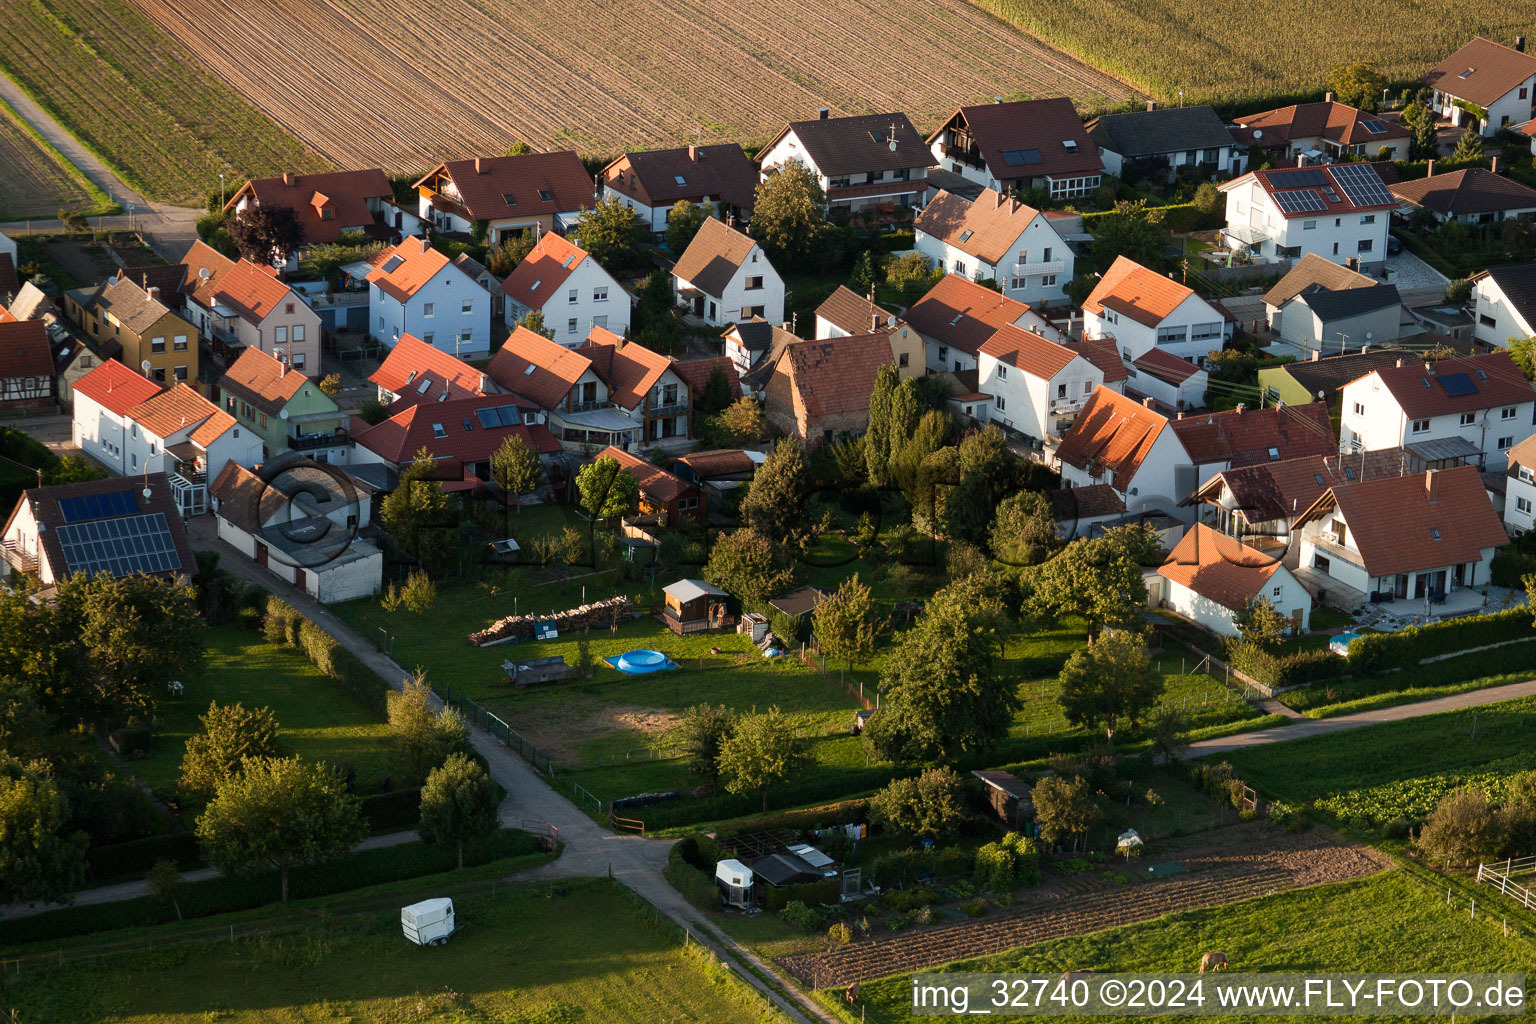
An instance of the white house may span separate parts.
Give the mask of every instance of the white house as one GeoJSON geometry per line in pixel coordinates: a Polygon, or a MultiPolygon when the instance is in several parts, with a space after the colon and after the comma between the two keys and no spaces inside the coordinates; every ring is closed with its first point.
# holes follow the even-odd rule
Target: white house
{"type": "Polygon", "coordinates": [[[1233,327],[1226,315],[1190,289],[1121,255],[1104,274],[1083,305],[1085,336],[1114,338],[1124,360],[1129,364],[1154,347],[1201,365],[1212,350],[1221,350],[1233,327]]]}
{"type": "MultiPolygon", "coordinates": [[[[905,321],[874,303],[871,298],[858,295],[845,286],[840,286],[816,308],[814,338],[818,340],[856,336],[874,332],[887,332],[900,378],[922,375],[925,371],[925,351],[927,343],[921,334],[905,321]]],[[[726,353],[731,354],[729,338],[726,353]]]]}
{"type": "Polygon", "coordinates": [[[1100,116],[1088,122],[1085,127],[1108,173],[1126,179],[1173,180],[1181,167],[1196,168],[1225,179],[1241,171],[1246,149],[1235,142],[1222,120],[1210,106],[1197,106],[1157,108],[1150,100],[1146,110],[1100,116]]]}
{"type": "Polygon", "coordinates": [[[1260,551],[1198,522],[1177,544],[1157,573],[1167,581],[1164,601],[1171,610],[1222,636],[1240,637],[1237,615],[1262,599],[1289,620],[1295,633],[1309,630],[1312,597],[1285,566],[1271,554],[1260,551]]]}
{"type": "Polygon", "coordinates": [[[131,410],[164,390],[164,386],[134,371],[115,359],[106,359],[75,383],[72,416],[71,439],[74,444],[107,468],[121,474],[127,463],[127,416],[131,410]]]}
{"type": "MultiPolygon", "coordinates": [[[[755,368],[773,362],[786,345],[803,339],[776,324],[772,324],[765,320],[752,320],[733,323],[722,335],[724,356],[731,361],[740,378],[745,378],[755,368]]],[[[847,336],[851,331],[840,335],[832,334],[826,336],[847,336]]],[[[748,381],[742,380],[742,387],[748,386],[748,381]]]]}
{"type": "Polygon", "coordinates": [[[992,397],[992,406],[986,418],[1036,439],[1060,436],[1103,381],[1103,372],[1077,351],[1013,325],[1003,325],[979,348],[978,391],[992,397]]]}
{"type": "Polygon", "coordinates": [[[1429,211],[1441,224],[1453,220],[1467,226],[1494,224],[1508,218],[1531,218],[1536,215],[1536,190],[1496,172],[1498,158],[1494,158],[1495,171],[1474,166],[1435,175],[1431,164],[1431,174],[1425,178],[1398,182],[1389,187],[1392,194],[1402,201],[1405,210],[1423,209],[1429,211]]]}
{"type": "Polygon", "coordinates": [[[614,196],[638,215],[653,233],[665,233],[674,204],[682,201],[709,207],[712,214],[737,223],[749,222],[755,199],[755,189],[760,180],[757,168],[736,142],[713,145],[691,145],[686,147],[628,152],[613,160],[601,171],[602,197],[614,196]]]}
{"type": "Polygon", "coordinates": [[[1432,69],[1419,81],[1434,90],[1430,109],[1454,125],[1475,128],[1485,135],[1493,135],[1505,126],[1517,125],[1531,120],[1536,89],[1536,58],[1525,53],[1524,36],[1518,37],[1514,49],[1481,37],[1476,37],[1432,69]]]}
{"type": "Polygon", "coordinates": [[[1197,409],[1204,405],[1209,378],[1206,370],[1169,352],[1154,347],[1135,359],[1127,369],[1126,387],[1138,394],[1152,398],[1162,406],[1176,410],[1197,409]]]}
{"type": "Polygon", "coordinates": [[[354,484],[343,470],[299,462],[265,478],[231,462],[213,483],[211,493],[219,538],[281,579],[326,604],[371,596],[383,586],[384,552],[356,532],[370,520],[371,494],[368,488],[354,484]]]}
{"type": "Polygon", "coordinates": [[[1341,163],[1328,165],[1253,171],[1218,187],[1226,194],[1226,224],[1223,231],[1226,244],[1251,250],[1262,262],[1295,261],[1310,252],[1341,263],[1355,258],[1362,267],[1385,261],[1390,214],[1399,202],[1388,190],[1374,167],[1364,163],[1341,163]]]}
{"type": "Polygon", "coordinates": [[[546,330],[554,331],[554,341],[573,348],[581,344],[593,329],[604,329],[620,335],[628,331],[631,321],[631,300],[620,284],[584,250],[557,234],[544,234],[534,248],[504,281],[502,289],[506,296],[505,319],[508,326],[514,326],[532,310],[542,314],[546,330]]]}
{"type": "Polygon", "coordinates": [[[999,97],[990,104],[960,107],[927,139],[933,161],[943,169],[985,187],[1002,192],[1041,189],[1054,201],[1084,196],[1099,188],[1104,164],[1071,100],[1064,96],[1004,103],[999,97]]]}
{"type": "Polygon", "coordinates": [[[1474,276],[1473,300],[1476,323],[1474,329],[1476,339],[1490,346],[1505,348],[1511,341],[1536,335],[1536,263],[1487,270],[1474,276]]]}
{"type": "Polygon", "coordinates": [[[1507,353],[1496,353],[1421,363],[1399,360],[1398,365],[1373,371],[1343,387],[1340,451],[1375,450],[1433,441],[1460,441],[1456,450],[1474,454],[1479,467],[1502,472],[1510,449],[1536,432],[1536,391],[1507,353]]]}
{"type": "Polygon", "coordinates": [[[959,275],[949,273],[907,310],[905,321],[924,338],[928,371],[962,372],[978,368],[980,347],[1002,326],[1013,325],[1057,342],[1064,340],[1056,329],[1043,317],[1027,305],[959,275]]]}
{"type": "Polygon", "coordinates": [[[369,330],[374,337],[389,348],[405,334],[413,335],[430,345],[465,359],[488,355],[491,341],[491,296],[478,282],[425,239],[413,236],[379,254],[367,279],[369,286],[369,330]]]}
{"type": "Polygon", "coordinates": [[[672,279],[676,296],[709,326],[717,326],[759,318],[775,324],[784,321],[785,284],[758,244],[744,233],[715,218],[707,218],[673,268],[672,279]]]}
{"type": "Polygon", "coordinates": [[[237,359],[240,347],[253,348],[282,361],[311,377],[321,376],[322,323],[319,316],[303,297],[276,277],[276,271],[243,259],[232,261],[198,241],[183,258],[187,276],[184,284],[185,318],[197,327],[202,338],[218,342],[237,359]]]}
{"type": "Polygon", "coordinates": [[[187,540],[180,509],[174,504],[166,476],[153,472],[134,479],[110,478],[26,489],[0,528],[0,579],[16,570],[33,574],[48,586],[80,574],[122,577],[139,574],[186,579],[196,572],[195,560],[187,540]]]}
{"type": "Polygon", "coordinates": [[[1510,450],[1506,474],[1503,521],[1510,536],[1520,536],[1536,527],[1536,438],[1528,438],[1510,450]]]}
{"type": "Polygon", "coordinates": [[[900,112],[832,118],[824,107],[816,120],[792,122],[772,138],[756,158],[764,179],[792,160],[811,168],[827,197],[829,213],[842,209],[855,213],[877,211],[884,207],[921,208],[928,192],[927,171],[936,161],[906,115],[900,112]]]}
{"type": "Polygon", "coordinates": [[[1313,253],[1306,254],[1263,296],[1269,327],[1310,358],[1356,351],[1368,346],[1376,348],[1395,341],[1400,334],[1401,300],[1395,285],[1387,285],[1313,253]]]}
{"type": "Polygon", "coordinates": [[[1465,466],[1397,477],[1389,477],[1330,488],[1291,523],[1300,540],[1300,565],[1295,574],[1319,601],[1350,611],[1366,603],[1373,593],[1394,600],[1433,601],[1457,590],[1488,585],[1491,559],[1508,538],[1476,467],[1465,466]]]}
{"type": "Polygon", "coordinates": [[[930,261],[948,272],[974,281],[993,280],[1007,297],[1029,304],[1047,304],[1065,301],[1067,284],[1074,276],[1075,257],[1071,249],[1043,213],[1001,193],[986,189],[973,201],[947,191],[939,191],[915,220],[915,245],[930,261]]]}

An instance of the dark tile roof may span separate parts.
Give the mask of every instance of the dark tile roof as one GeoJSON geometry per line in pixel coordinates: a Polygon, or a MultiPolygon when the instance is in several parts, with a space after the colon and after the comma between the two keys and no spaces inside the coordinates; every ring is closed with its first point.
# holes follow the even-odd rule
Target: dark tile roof
{"type": "Polygon", "coordinates": [[[687,483],[666,470],[614,446],[610,446],[594,455],[592,461],[596,462],[605,458],[613,458],[634,477],[642,493],[655,502],[666,505],[696,489],[694,485],[687,483]]]}
{"type": "Polygon", "coordinates": [[[54,364],[45,325],[42,321],[14,321],[0,323],[0,380],[9,378],[34,377],[50,378],[54,371],[54,364]]]}
{"type": "Polygon", "coordinates": [[[1427,86],[1485,107],[1497,101],[1536,73],[1536,56],[1525,54],[1482,37],[1476,37],[1428,72],[1420,81],[1427,86]]]}
{"type": "Polygon", "coordinates": [[[1085,125],[1089,135],[1098,146],[1131,159],[1175,152],[1232,147],[1235,142],[1223,122],[1210,106],[1169,107],[1118,114],[1103,115],[1085,125]]]}
{"type": "Polygon", "coordinates": [[[308,244],[336,242],[345,231],[373,227],[376,218],[368,206],[368,199],[381,199],[393,202],[393,190],[383,170],[371,169],[306,174],[288,174],[248,181],[228,202],[225,209],[232,211],[243,197],[253,195],[261,206],[287,208],[294,212],[308,244]],[[330,213],[329,219],[323,214],[328,208],[330,213]]]}
{"type": "Polygon", "coordinates": [[[1285,302],[1304,291],[1320,288],[1332,291],[1336,290],[1373,287],[1378,283],[1375,279],[1359,273],[1316,253],[1308,252],[1263,296],[1266,306],[1282,307],[1285,302]]]}
{"type": "Polygon", "coordinates": [[[1482,168],[1468,168],[1392,185],[1390,192],[1399,198],[1444,216],[1453,216],[1510,211],[1536,210],[1536,191],[1525,185],[1482,168]]]}
{"type": "Polygon", "coordinates": [[[1346,384],[1377,369],[1394,366],[1401,359],[1412,363],[1418,359],[1417,355],[1404,349],[1394,348],[1372,348],[1361,352],[1325,357],[1286,364],[1283,368],[1288,375],[1312,395],[1322,392],[1332,397],[1331,393],[1346,384]]]}
{"type": "Polygon", "coordinates": [[[412,461],[418,451],[424,448],[440,459],[451,459],[466,463],[488,460],[509,436],[518,436],[537,453],[546,454],[561,450],[560,443],[545,425],[498,425],[487,428],[477,414],[483,409],[511,406],[521,409],[525,406],[513,395],[490,395],[416,404],[355,435],[355,440],[387,462],[398,466],[412,461]]]}
{"type": "Polygon", "coordinates": [[[418,186],[429,181],[440,169],[457,185],[464,205],[475,220],[493,220],[571,212],[595,205],[593,182],[575,151],[562,151],[451,161],[441,165],[417,182],[418,186]],[[509,205],[503,196],[511,194],[516,205],[509,205]],[[548,193],[551,198],[544,200],[540,192],[548,193]]]}
{"type": "MultiPolygon", "coordinates": [[[[1070,99],[1057,97],[1043,99],[962,107],[946,121],[944,128],[960,120],[967,125],[983,159],[995,177],[1004,180],[1042,176],[1061,177],[1102,172],[1103,163],[1070,99]],[[1038,160],[1009,160],[1007,154],[1027,154],[1031,151],[1038,156],[1038,160]],[[1075,143],[1075,150],[1063,144],[1068,141],[1075,143]]],[[[943,131],[943,127],[927,140],[932,143],[943,131]]]]}
{"type": "Polygon", "coordinates": [[[867,333],[880,327],[893,325],[897,317],[842,284],[816,309],[815,314],[849,334],[867,333]]]}
{"type": "Polygon", "coordinates": [[[1318,289],[1304,292],[1296,298],[1304,303],[1325,323],[1362,315],[1402,304],[1395,284],[1379,284],[1369,288],[1354,288],[1336,291],[1318,289]]]}
{"type": "Polygon", "coordinates": [[[1053,516],[1058,521],[1073,521],[1122,515],[1127,511],[1124,502],[1109,484],[1094,484],[1081,487],[1064,488],[1050,493],[1053,516]]]}
{"type": "Polygon", "coordinates": [[[806,585],[786,594],[774,598],[769,601],[770,606],[784,614],[796,616],[809,614],[832,595],[830,590],[812,585],[806,585]]]}
{"type": "Polygon", "coordinates": [[[1191,459],[1198,464],[1225,462],[1236,466],[1337,452],[1338,444],[1326,406],[1320,403],[1255,409],[1236,409],[1218,413],[1200,413],[1172,421],[1170,425],[1191,459]],[[1269,449],[1275,449],[1277,455],[1272,458],[1269,449]]]}
{"type": "Polygon", "coordinates": [[[936,164],[931,151],[905,114],[898,112],[792,122],[765,148],[764,153],[788,131],[793,131],[807,154],[822,174],[833,177],[871,171],[927,168],[936,164]],[[894,130],[895,149],[888,144],[894,130]]]}
{"type": "Polygon", "coordinates": [[[1405,449],[1393,447],[1345,454],[1314,455],[1274,462],[1264,462],[1226,470],[1205,481],[1197,492],[1182,503],[1189,505],[1219,498],[1224,487],[1230,496],[1231,507],[1252,525],[1292,518],[1306,510],[1330,487],[1401,475],[1409,470],[1405,449]]]}
{"type": "Polygon", "coordinates": [[[1507,353],[1499,351],[1485,355],[1441,360],[1428,369],[1419,361],[1405,361],[1402,366],[1387,367],[1374,371],[1410,420],[1518,404],[1536,400],[1536,391],[1507,353]],[[1454,376],[1465,377],[1456,388],[1448,380],[1454,376]]]}
{"type": "MultiPolygon", "coordinates": [[[[733,277],[756,245],[752,238],[716,218],[707,217],[671,272],[678,281],[685,281],[716,298],[720,298],[733,277]]],[[[760,257],[767,269],[766,257],[760,257]]]]}
{"type": "Polygon", "coordinates": [[[758,169],[735,142],[726,144],[625,153],[616,163],[627,161],[638,186],[630,181],[618,182],[604,169],[603,176],[605,187],[634,198],[645,198],[649,207],[669,206],[683,200],[698,202],[707,197],[712,201],[722,201],[745,210],[752,208],[759,177],[758,169]]]}
{"type": "MultiPolygon", "coordinates": [[[[103,521],[147,514],[162,514],[174,546],[177,563],[168,573],[190,573],[195,571],[195,561],[186,537],[182,517],[175,503],[167,476],[163,473],[151,473],[130,478],[121,477],[27,489],[11,514],[12,519],[24,504],[30,504],[34,518],[42,528],[38,535],[38,543],[56,579],[71,576],[83,567],[69,563],[65,556],[59,527],[72,523],[103,521]],[[132,511],[119,511],[83,518],[76,513],[67,518],[61,502],[76,498],[93,498],[126,492],[126,499],[118,499],[132,511]],[[146,500],[142,493],[147,487],[151,496],[146,500]]],[[[115,553],[129,554],[128,541],[102,542],[108,558],[115,553]]]]}
{"type": "Polygon", "coordinates": [[[1485,275],[1495,283],[1511,306],[1527,324],[1536,326],[1536,262],[1512,266],[1493,268],[1474,278],[1478,280],[1485,275]]]}

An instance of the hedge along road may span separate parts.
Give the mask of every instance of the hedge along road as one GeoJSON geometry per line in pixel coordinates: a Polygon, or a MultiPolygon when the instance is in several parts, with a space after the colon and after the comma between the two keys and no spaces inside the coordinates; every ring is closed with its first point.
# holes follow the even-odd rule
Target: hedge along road
{"type": "MultiPolygon", "coordinates": [[[[503,826],[517,828],[526,820],[554,825],[565,848],[558,860],[517,876],[518,880],[534,881],[558,878],[611,875],[672,919],[793,1020],[806,1024],[813,1020],[836,1024],[836,1019],[804,997],[770,965],[711,926],[662,876],[673,841],[610,833],[547,784],[524,761],[489,734],[471,726],[471,742],[486,759],[492,776],[508,793],[498,812],[503,826]],[[793,1002],[780,993],[795,993],[793,1002]],[[762,981],[769,977],[778,990],[762,981]]],[[[212,516],[202,516],[189,523],[188,537],[195,550],[217,550],[222,567],[280,597],[324,630],[398,691],[412,675],[306,594],[280,581],[218,538],[212,516]]]]}

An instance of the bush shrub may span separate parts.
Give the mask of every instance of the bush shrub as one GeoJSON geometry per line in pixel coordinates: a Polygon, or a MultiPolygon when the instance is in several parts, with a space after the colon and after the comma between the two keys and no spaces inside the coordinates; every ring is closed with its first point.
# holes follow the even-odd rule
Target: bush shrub
{"type": "Polygon", "coordinates": [[[1007,893],[1024,886],[1038,885],[1041,879],[1038,846],[1029,838],[1018,832],[1010,832],[997,842],[987,844],[979,849],[975,857],[974,881],[979,888],[1007,893]]]}
{"type": "Polygon", "coordinates": [[[920,886],[915,888],[890,890],[883,893],[881,898],[883,903],[892,910],[904,912],[938,903],[939,897],[932,889],[920,886]]]}
{"type": "Polygon", "coordinates": [[[828,938],[832,943],[845,945],[850,943],[853,938],[853,930],[846,922],[838,922],[830,926],[827,933],[828,938]]]}
{"type": "Polygon", "coordinates": [[[1355,671],[1381,671],[1416,667],[1425,659],[1520,638],[1530,631],[1532,614],[1528,609],[1518,608],[1481,615],[1445,620],[1406,628],[1398,632],[1365,634],[1350,644],[1348,666],[1355,671]]]}
{"type": "Polygon", "coordinates": [[[778,888],[766,887],[764,905],[769,912],[780,910],[795,901],[815,906],[838,902],[841,894],[841,881],[835,880],[809,883],[778,888]]]}
{"type": "Polygon", "coordinates": [[[706,869],[694,859],[699,856],[699,837],[690,836],[676,843],[669,852],[668,863],[663,873],[668,882],[696,908],[705,911],[718,909],[720,905],[720,896],[713,879],[713,863],[706,869]]]}
{"type": "Polygon", "coordinates": [[[1497,855],[1506,843],[1500,832],[1498,819],[1486,794],[1480,789],[1468,786],[1457,789],[1443,797],[1419,833],[1417,844],[1421,850],[1436,861],[1453,866],[1467,864],[1483,856],[1497,855]]]}
{"type": "Polygon", "coordinates": [[[824,916],[817,910],[813,909],[803,902],[796,900],[787,903],[780,909],[780,915],[785,921],[804,932],[809,933],[819,929],[824,916]]]}
{"type": "Polygon", "coordinates": [[[197,863],[201,858],[201,852],[195,836],[190,832],[173,832],[129,841],[89,847],[85,853],[91,884],[102,884],[113,879],[141,878],[158,860],[170,860],[184,867],[197,863]]]}
{"type": "Polygon", "coordinates": [[[368,823],[371,834],[381,834],[415,828],[420,820],[421,792],[419,788],[402,788],[388,792],[372,794],[361,797],[360,803],[363,814],[368,823]]]}

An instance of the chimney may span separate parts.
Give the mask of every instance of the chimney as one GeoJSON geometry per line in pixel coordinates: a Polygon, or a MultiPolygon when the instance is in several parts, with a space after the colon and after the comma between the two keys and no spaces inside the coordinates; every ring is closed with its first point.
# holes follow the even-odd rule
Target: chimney
{"type": "Polygon", "coordinates": [[[295,184],[294,179],[294,175],[290,172],[285,171],[282,176],[282,180],[284,187],[291,187],[295,184]]]}
{"type": "Polygon", "coordinates": [[[1244,414],[1246,410],[1246,403],[1238,403],[1235,407],[1236,414],[1240,416],[1244,414]]]}
{"type": "Polygon", "coordinates": [[[1525,52],[1526,42],[1525,37],[1522,35],[1516,37],[1514,49],[1518,52],[1523,53],[1525,52]]]}
{"type": "Polygon", "coordinates": [[[1404,360],[1401,358],[1397,358],[1394,365],[1398,368],[1401,368],[1404,364],[1404,360]]]}
{"type": "Polygon", "coordinates": [[[431,250],[431,244],[429,239],[423,236],[420,240],[422,254],[425,254],[431,250]]]}
{"type": "Polygon", "coordinates": [[[1000,96],[993,96],[993,104],[1000,104],[1003,102],[1003,98],[1000,96]]]}
{"type": "Polygon", "coordinates": [[[1425,474],[1425,478],[1426,493],[1432,497],[1434,494],[1434,483],[1437,470],[1431,468],[1426,470],[1425,474]]]}
{"type": "Polygon", "coordinates": [[[818,120],[828,120],[830,112],[829,108],[818,108],[818,120]]]}
{"type": "Polygon", "coordinates": [[[1306,157],[1304,153],[1297,155],[1296,164],[1297,167],[1306,167],[1306,157]]]}
{"type": "Polygon", "coordinates": [[[1143,406],[1149,409],[1153,408],[1154,400],[1151,396],[1142,398],[1142,402],[1143,406]]]}
{"type": "Polygon", "coordinates": [[[483,160],[479,157],[474,157],[474,170],[477,175],[481,175],[487,173],[483,160]]]}
{"type": "Polygon", "coordinates": [[[1310,360],[1315,362],[1320,360],[1322,354],[1321,349],[1311,352],[1310,360]]]}
{"type": "Polygon", "coordinates": [[[699,145],[693,144],[688,145],[688,157],[691,162],[696,163],[701,159],[702,155],[699,145]]]}
{"type": "Polygon", "coordinates": [[[479,389],[482,393],[482,394],[487,392],[488,383],[486,374],[482,373],[479,376],[479,389]]]}
{"type": "MultiPolygon", "coordinates": [[[[1183,420],[1185,416],[1185,413],[1182,409],[1177,412],[1176,419],[1179,420],[1183,420]]],[[[1149,101],[1149,109],[1151,109],[1151,104],[1149,101]]]]}
{"type": "Polygon", "coordinates": [[[1151,112],[1155,111],[1156,107],[1156,100],[1148,100],[1146,104],[1146,108],[1147,112],[1151,112]]]}
{"type": "Polygon", "coordinates": [[[1335,94],[1331,91],[1325,92],[1325,97],[1324,102],[1332,103],[1335,98],[1335,94]]]}
{"type": "Polygon", "coordinates": [[[999,191],[994,194],[994,208],[997,209],[1002,207],[1007,197],[1004,192],[999,191]]]}
{"type": "Polygon", "coordinates": [[[1435,161],[1433,158],[1428,160],[1427,167],[1426,177],[1433,177],[1435,172],[1435,161]]]}
{"type": "Polygon", "coordinates": [[[1492,173],[1496,175],[1499,174],[1499,166],[1500,162],[1498,156],[1493,156],[1491,160],[1491,165],[1490,169],[1492,173]]]}
{"type": "Polygon", "coordinates": [[[146,289],[146,293],[150,299],[158,301],[160,297],[160,288],[157,286],[151,286],[146,289]]]}

